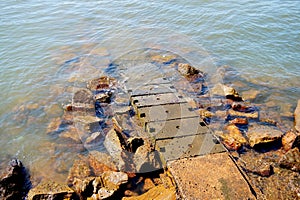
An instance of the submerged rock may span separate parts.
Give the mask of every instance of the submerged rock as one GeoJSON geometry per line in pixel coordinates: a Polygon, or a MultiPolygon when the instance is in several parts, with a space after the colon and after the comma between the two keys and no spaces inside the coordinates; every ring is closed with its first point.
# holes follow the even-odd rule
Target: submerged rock
{"type": "Polygon", "coordinates": [[[91,91],[86,89],[83,89],[76,91],[73,97],[73,103],[78,103],[89,104],[93,103],[93,95],[91,91]]]}
{"type": "Polygon", "coordinates": [[[117,83],[116,79],[110,77],[104,76],[102,76],[102,77],[94,79],[88,82],[87,87],[88,89],[96,91],[94,90],[101,90],[108,89],[116,85],[117,83]]]}
{"type": "Polygon", "coordinates": [[[220,139],[221,137],[222,142],[228,149],[233,150],[239,150],[242,146],[247,144],[247,141],[242,134],[238,127],[233,124],[229,124],[231,125],[227,125],[224,129],[225,133],[223,133],[219,134],[220,139]]]}
{"type": "Polygon", "coordinates": [[[294,113],[295,123],[295,128],[299,133],[300,131],[300,100],[298,100],[298,103],[294,113]]]}
{"type": "Polygon", "coordinates": [[[50,199],[53,200],[72,199],[78,199],[75,192],[70,188],[66,185],[61,184],[53,182],[54,181],[45,181],[41,183],[36,187],[30,190],[28,194],[28,200],[38,200],[36,199],[42,200],[46,200],[50,199]]]}
{"type": "Polygon", "coordinates": [[[179,73],[183,75],[184,76],[189,76],[194,75],[199,73],[199,70],[198,70],[192,66],[187,63],[179,63],[178,65],[178,69],[179,73]]]}
{"type": "Polygon", "coordinates": [[[222,84],[220,83],[218,84],[217,84],[212,88],[210,92],[211,92],[212,95],[220,96],[224,96],[228,99],[230,99],[236,101],[243,101],[242,97],[240,97],[239,93],[233,88],[222,84]]]}
{"type": "Polygon", "coordinates": [[[294,171],[300,172],[300,153],[298,148],[294,148],[290,150],[284,155],[283,155],[279,162],[280,162],[280,166],[286,168],[290,169],[294,171]]]}
{"type": "Polygon", "coordinates": [[[259,125],[252,125],[251,127],[250,125],[247,134],[247,136],[249,140],[250,146],[253,147],[257,145],[265,144],[268,143],[276,141],[280,139],[282,139],[281,138],[283,134],[279,129],[273,126],[259,125]]]}
{"type": "Polygon", "coordinates": [[[31,183],[29,179],[29,175],[26,169],[23,165],[20,160],[16,159],[12,159],[9,164],[9,165],[7,169],[0,177],[0,199],[7,200],[22,199],[24,198],[31,187],[31,183]]]}

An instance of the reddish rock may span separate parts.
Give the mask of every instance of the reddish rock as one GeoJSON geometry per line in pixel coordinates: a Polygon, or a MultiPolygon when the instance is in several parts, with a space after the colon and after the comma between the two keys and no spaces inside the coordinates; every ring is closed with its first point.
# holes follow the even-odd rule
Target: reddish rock
{"type": "Polygon", "coordinates": [[[290,150],[285,154],[283,155],[279,162],[280,162],[280,166],[286,168],[290,169],[294,171],[300,172],[300,153],[298,148],[294,148],[290,150]]]}
{"type": "Polygon", "coordinates": [[[296,108],[294,112],[295,124],[295,128],[299,133],[300,131],[300,100],[298,100],[298,103],[296,108]]]}
{"type": "Polygon", "coordinates": [[[257,111],[256,111],[249,113],[244,112],[236,111],[232,109],[229,109],[228,112],[229,115],[239,117],[249,118],[254,119],[258,119],[259,115],[257,111]]]}
{"type": "Polygon", "coordinates": [[[230,124],[241,125],[247,125],[248,123],[248,119],[246,118],[236,118],[234,119],[229,121],[230,124]]]}
{"type": "Polygon", "coordinates": [[[92,171],[91,171],[89,166],[86,160],[82,159],[78,160],[75,160],[73,165],[70,170],[69,173],[67,180],[68,180],[68,184],[73,185],[76,178],[77,179],[83,180],[92,175],[92,171]]]}
{"type": "Polygon", "coordinates": [[[293,148],[293,147],[300,146],[299,143],[300,145],[300,134],[296,133],[292,131],[288,131],[282,138],[282,145],[284,150],[287,151],[293,148]]]}
{"type": "Polygon", "coordinates": [[[228,149],[233,150],[239,150],[242,146],[247,144],[247,141],[242,134],[238,127],[233,124],[229,124],[231,125],[227,125],[224,129],[225,131],[226,132],[219,135],[221,137],[222,141],[222,142],[228,149]]]}

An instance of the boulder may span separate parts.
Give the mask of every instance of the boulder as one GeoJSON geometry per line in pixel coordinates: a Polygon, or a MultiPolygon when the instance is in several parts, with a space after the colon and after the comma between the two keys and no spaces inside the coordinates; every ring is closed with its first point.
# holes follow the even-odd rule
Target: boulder
{"type": "Polygon", "coordinates": [[[300,100],[299,98],[297,105],[297,106],[294,112],[295,124],[295,128],[297,132],[300,132],[300,100]]]}
{"type": "Polygon", "coordinates": [[[300,147],[300,134],[298,133],[296,133],[292,131],[288,131],[282,138],[282,146],[285,151],[287,151],[295,147],[300,147]]]}
{"type": "Polygon", "coordinates": [[[101,103],[110,103],[113,95],[113,91],[111,90],[103,90],[94,95],[94,100],[97,101],[101,103]]]}
{"type": "Polygon", "coordinates": [[[82,158],[82,159],[75,160],[72,167],[71,168],[69,172],[68,178],[67,179],[70,186],[74,185],[75,178],[81,180],[83,180],[91,176],[92,174],[92,172],[86,160],[82,158]]]}
{"type": "Polygon", "coordinates": [[[7,200],[19,199],[23,199],[24,198],[31,187],[31,183],[29,179],[29,175],[28,172],[19,159],[12,159],[9,163],[9,165],[5,172],[0,176],[0,199],[7,200]]]}
{"type": "Polygon", "coordinates": [[[280,166],[286,168],[290,169],[297,172],[300,172],[300,153],[298,148],[294,148],[290,150],[285,154],[283,155],[279,162],[280,162],[280,166]]]}
{"type": "Polygon", "coordinates": [[[42,200],[46,200],[50,199],[53,200],[72,199],[76,199],[76,193],[70,188],[66,185],[57,183],[52,181],[43,181],[37,186],[29,191],[27,200],[35,200],[37,199],[42,200]]]}
{"type": "Polygon", "coordinates": [[[107,134],[104,141],[104,145],[110,156],[112,157],[118,168],[120,170],[125,168],[125,163],[122,157],[122,155],[123,149],[119,138],[115,130],[113,129],[111,129],[107,134]]]}
{"type": "Polygon", "coordinates": [[[274,126],[260,125],[252,125],[251,127],[250,125],[247,134],[247,136],[249,140],[250,146],[253,147],[257,145],[259,145],[277,141],[280,140],[283,134],[278,128],[274,126]]]}
{"type": "Polygon", "coordinates": [[[107,190],[111,190],[115,191],[119,189],[120,185],[127,183],[128,179],[128,175],[126,173],[122,172],[109,171],[105,171],[102,175],[102,181],[104,185],[104,186],[107,190]]]}

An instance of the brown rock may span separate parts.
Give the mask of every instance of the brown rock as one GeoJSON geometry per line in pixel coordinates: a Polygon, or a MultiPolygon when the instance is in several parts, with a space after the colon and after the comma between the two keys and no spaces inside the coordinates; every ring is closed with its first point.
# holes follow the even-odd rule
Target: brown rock
{"type": "Polygon", "coordinates": [[[154,187],[155,187],[155,185],[151,179],[149,178],[148,178],[144,179],[144,181],[143,190],[142,188],[143,192],[145,192],[149,190],[154,187]]]}
{"type": "Polygon", "coordinates": [[[158,54],[160,55],[153,55],[151,58],[153,61],[161,63],[170,63],[171,61],[176,59],[176,56],[174,55],[162,55],[158,54]]]}
{"type": "Polygon", "coordinates": [[[241,125],[247,125],[248,123],[248,119],[246,118],[236,118],[234,119],[229,121],[230,124],[241,125]]]}
{"type": "Polygon", "coordinates": [[[86,160],[82,159],[78,160],[75,160],[74,163],[69,172],[68,178],[67,178],[69,186],[70,185],[74,185],[74,182],[75,178],[82,180],[86,179],[87,178],[92,175],[92,173],[88,164],[86,160]]]}
{"type": "Polygon", "coordinates": [[[300,170],[300,153],[298,148],[294,148],[290,150],[285,154],[283,155],[279,162],[280,162],[280,166],[286,168],[291,169],[291,170],[299,172],[300,170]]]}
{"type": "Polygon", "coordinates": [[[292,131],[288,131],[282,138],[282,145],[284,150],[287,151],[297,146],[300,146],[300,136],[299,134],[292,131]]]}
{"type": "Polygon", "coordinates": [[[250,146],[253,147],[256,145],[261,144],[263,144],[276,141],[277,140],[281,139],[281,138],[283,134],[279,129],[273,126],[257,125],[253,126],[250,126],[247,133],[247,136],[249,140],[250,146]]]}
{"type": "Polygon", "coordinates": [[[300,100],[298,100],[298,103],[294,113],[295,121],[295,128],[299,133],[300,131],[300,100]]]}
{"type": "Polygon", "coordinates": [[[252,113],[241,112],[233,110],[234,109],[229,109],[228,112],[228,114],[232,116],[242,117],[256,119],[260,116],[259,115],[257,111],[256,111],[252,113]]]}
{"type": "Polygon", "coordinates": [[[225,132],[226,133],[222,133],[219,135],[222,141],[222,142],[228,149],[233,150],[239,150],[243,145],[247,144],[247,141],[242,134],[238,127],[233,124],[229,124],[231,125],[228,125],[224,128],[225,132]]]}
{"type": "Polygon", "coordinates": [[[198,70],[192,66],[186,63],[179,63],[178,65],[178,69],[179,73],[183,75],[183,76],[187,76],[194,75],[199,73],[199,70],[198,70]]]}
{"type": "Polygon", "coordinates": [[[104,186],[107,190],[111,190],[115,191],[119,189],[119,186],[125,183],[127,183],[128,179],[128,177],[126,173],[122,172],[107,171],[102,174],[102,179],[104,186]]]}
{"type": "Polygon", "coordinates": [[[102,76],[102,77],[91,80],[87,85],[87,88],[91,90],[99,90],[108,89],[116,85],[117,83],[116,79],[110,77],[104,76],[102,76]]]}
{"type": "Polygon", "coordinates": [[[90,152],[88,157],[90,166],[93,170],[93,171],[96,176],[100,176],[103,172],[108,171],[117,171],[117,168],[113,162],[113,161],[112,157],[105,153],[104,153],[97,151],[92,151],[90,152]]]}
{"type": "Polygon", "coordinates": [[[248,100],[255,100],[260,93],[258,90],[250,89],[252,90],[250,90],[243,92],[242,91],[242,95],[243,99],[248,100]]]}
{"type": "Polygon", "coordinates": [[[238,101],[242,101],[242,99],[239,95],[237,91],[233,88],[219,83],[220,84],[216,84],[211,90],[211,94],[213,95],[220,96],[224,96],[228,99],[230,99],[238,101]]]}
{"type": "Polygon", "coordinates": [[[86,89],[83,89],[76,91],[74,95],[72,101],[73,99],[73,103],[76,103],[89,104],[93,103],[93,95],[91,91],[86,89]]]}
{"type": "Polygon", "coordinates": [[[175,200],[176,198],[176,192],[175,188],[166,188],[162,185],[159,185],[151,189],[147,192],[139,196],[129,197],[123,197],[122,200],[147,200],[151,199],[160,200],[175,200]]]}
{"type": "Polygon", "coordinates": [[[79,144],[82,143],[81,139],[78,133],[76,128],[75,127],[75,131],[71,129],[69,130],[63,131],[65,132],[60,133],[59,138],[63,140],[69,141],[70,142],[79,144]]]}
{"type": "Polygon", "coordinates": [[[110,90],[104,90],[106,91],[101,91],[101,92],[95,95],[94,96],[94,100],[98,102],[105,103],[110,103],[113,95],[113,92],[110,90]]]}
{"type": "Polygon", "coordinates": [[[95,111],[95,105],[93,104],[77,103],[72,103],[68,104],[63,107],[65,111],[69,111],[70,113],[70,111],[79,112],[87,112],[94,113],[95,111]]]}
{"type": "Polygon", "coordinates": [[[59,200],[66,199],[75,199],[76,195],[75,192],[66,185],[61,184],[53,182],[54,181],[44,181],[41,183],[36,187],[30,190],[28,194],[28,200],[45,199],[59,200]]]}

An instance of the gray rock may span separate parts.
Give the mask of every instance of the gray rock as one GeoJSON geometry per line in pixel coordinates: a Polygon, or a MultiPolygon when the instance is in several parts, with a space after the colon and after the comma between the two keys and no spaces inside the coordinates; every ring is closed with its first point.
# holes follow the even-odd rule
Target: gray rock
{"type": "Polygon", "coordinates": [[[150,145],[146,143],[147,144],[141,145],[143,146],[138,147],[133,157],[133,159],[137,173],[142,173],[155,171],[162,168],[162,161],[161,161],[159,153],[157,151],[153,151],[150,147],[150,145]]]}
{"type": "Polygon", "coordinates": [[[125,163],[122,157],[122,155],[123,149],[121,143],[117,134],[115,130],[113,129],[111,129],[107,134],[104,141],[104,145],[106,149],[110,155],[112,157],[118,168],[120,170],[125,168],[125,163]]]}
{"type": "Polygon", "coordinates": [[[86,89],[83,89],[76,91],[73,97],[73,103],[78,103],[89,104],[93,102],[93,95],[91,91],[86,89]]]}

